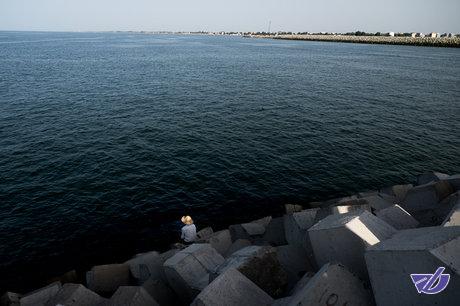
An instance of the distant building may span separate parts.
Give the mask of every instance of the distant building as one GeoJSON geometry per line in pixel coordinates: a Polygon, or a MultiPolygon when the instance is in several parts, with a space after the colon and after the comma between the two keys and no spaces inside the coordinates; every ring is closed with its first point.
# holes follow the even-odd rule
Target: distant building
{"type": "Polygon", "coordinates": [[[417,37],[424,38],[425,36],[425,34],[423,33],[417,33],[417,37]]]}
{"type": "Polygon", "coordinates": [[[411,33],[411,37],[413,38],[417,37],[417,33],[411,33]]]}
{"type": "Polygon", "coordinates": [[[389,32],[389,36],[392,37],[396,36],[395,35],[395,33],[393,32],[389,32]]]}
{"type": "Polygon", "coordinates": [[[438,38],[440,36],[439,33],[433,32],[429,34],[429,37],[434,38],[438,38]]]}
{"type": "Polygon", "coordinates": [[[447,36],[447,37],[451,38],[456,36],[452,33],[448,33],[447,36]]]}

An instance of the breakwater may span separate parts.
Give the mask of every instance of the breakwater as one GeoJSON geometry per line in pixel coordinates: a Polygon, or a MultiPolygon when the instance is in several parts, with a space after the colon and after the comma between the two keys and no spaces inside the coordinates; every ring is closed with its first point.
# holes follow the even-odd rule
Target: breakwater
{"type": "Polygon", "coordinates": [[[344,197],[309,203],[308,207],[286,203],[284,215],[275,217],[269,216],[215,231],[211,227],[201,228],[196,242],[190,246],[178,245],[166,252],[151,251],[137,255],[125,262],[94,266],[82,275],[71,271],[55,279],[47,286],[26,294],[7,292],[1,297],[0,306],[23,305],[139,305],[348,305],[456,305],[460,296],[459,258],[456,253],[460,246],[460,176],[433,172],[418,175],[411,184],[389,186],[344,197]],[[411,274],[436,272],[440,282],[423,285],[423,279],[410,281],[411,274]]]}
{"type": "Polygon", "coordinates": [[[375,44],[398,45],[430,46],[431,47],[443,47],[460,48],[460,37],[440,37],[436,38],[426,37],[402,37],[380,36],[359,36],[337,35],[260,35],[250,35],[246,37],[259,38],[266,38],[286,40],[318,41],[334,42],[353,43],[375,44]]]}

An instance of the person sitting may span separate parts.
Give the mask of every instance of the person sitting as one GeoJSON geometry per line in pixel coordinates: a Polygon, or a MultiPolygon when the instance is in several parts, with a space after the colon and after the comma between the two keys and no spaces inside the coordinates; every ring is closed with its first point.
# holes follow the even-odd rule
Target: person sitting
{"type": "Polygon", "coordinates": [[[181,238],[183,241],[185,245],[189,245],[193,243],[196,239],[197,238],[196,231],[196,227],[193,223],[193,219],[189,216],[183,216],[181,219],[182,223],[186,224],[182,227],[181,232],[181,238]]]}

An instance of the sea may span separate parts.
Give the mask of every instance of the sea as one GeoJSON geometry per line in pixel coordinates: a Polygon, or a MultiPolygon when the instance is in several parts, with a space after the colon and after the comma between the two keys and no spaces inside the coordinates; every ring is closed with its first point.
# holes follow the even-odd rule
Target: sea
{"type": "Polygon", "coordinates": [[[158,35],[139,33],[0,32],[0,289],[26,292],[71,269],[84,272],[94,265],[123,262],[138,253],[154,250],[163,251],[179,239],[180,216],[191,215],[199,229],[211,225],[215,230],[268,215],[281,216],[286,202],[301,205],[400,183],[412,183],[417,174],[433,170],[452,174],[460,171],[460,49],[273,40],[226,36],[184,35],[158,35]]]}

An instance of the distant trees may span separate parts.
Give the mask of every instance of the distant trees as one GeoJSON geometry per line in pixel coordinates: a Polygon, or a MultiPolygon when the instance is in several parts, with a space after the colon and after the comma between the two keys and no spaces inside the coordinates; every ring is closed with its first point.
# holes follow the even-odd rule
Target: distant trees
{"type": "MultiPolygon", "coordinates": [[[[379,32],[373,33],[369,33],[362,31],[357,31],[355,32],[349,32],[344,34],[344,35],[351,36],[378,36],[376,37],[385,36],[389,36],[389,33],[383,33],[379,32]]],[[[395,33],[395,36],[402,37],[411,37],[411,33],[395,33]]]]}
{"type": "Polygon", "coordinates": [[[345,33],[345,35],[350,36],[374,36],[374,34],[372,33],[367,33],[363,31],[358,31],[354,32],[351,32],[345,33]]]}
{"type": "Polygon", "coordinates": [[[395,33],[395,36],[398,37],[411,37],[411,33],[395,33]]]}

